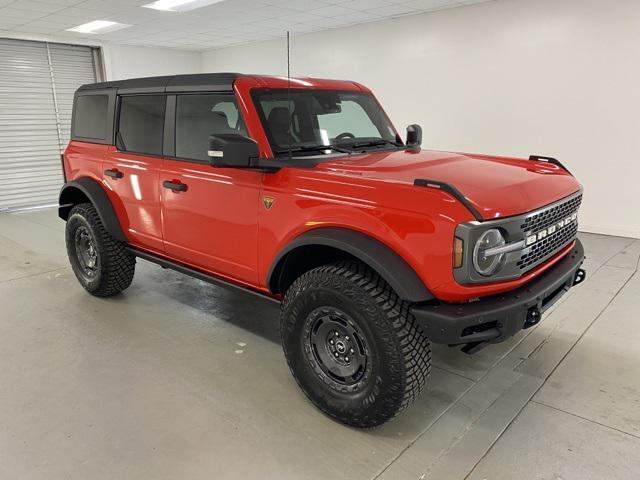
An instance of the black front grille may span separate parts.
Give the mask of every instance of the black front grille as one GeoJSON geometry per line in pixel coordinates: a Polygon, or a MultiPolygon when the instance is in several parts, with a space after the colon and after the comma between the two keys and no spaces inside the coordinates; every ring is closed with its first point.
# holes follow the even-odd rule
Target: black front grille
{"type": "MultiPolygon", "coordinates": [[[[522,255],[517,265],[521,271],[527,271],[541,263],[558,252],[576,237],[578,229],[577,218],[562,228],[558,228],[555,233],[549,234],[523,251],[522,255]]],[[[529,235],[535,234],[568,218],[578,211],[583,195],[578,195],[552,207],[527,217],[521,225],[524,239],[529,235]]]]}
{"type": "Polygon", "coordinates": [[[549,236],[531,246],[528,252],[523,254],[517,265],[523,270],[528,270],[559,251],[566,245],[575,238],[578,229],[577,222],[573,222],[572,224],[549,236]]]}
{"type": "Polygon", "coordinates": [[[527,217],[521,226],[525,236],[531,233],[535,233],[562,220],[578,210],[580,206],[583,195],[579,195],[548,209],[527,217]]]}

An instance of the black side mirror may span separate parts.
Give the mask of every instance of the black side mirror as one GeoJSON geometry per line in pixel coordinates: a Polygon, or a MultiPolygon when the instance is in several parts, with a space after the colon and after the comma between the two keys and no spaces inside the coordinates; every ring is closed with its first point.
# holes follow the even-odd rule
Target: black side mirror
{"type": "Polygon", "coordinates": [[[419,149],[421,145],[422,141],[422,128],[417,124],[412,124],[407,127],[406,147],[410,148],[419,149]]]}
{"type": "Polygon", "coordinates": [[[219,167],[246,168],[254,167],[255,162],[259,156],[259,148],[257,142],[250,138],[239,134],[214,134],[209,136],[209,146],[208,155],[212,166],[219,167]]]}

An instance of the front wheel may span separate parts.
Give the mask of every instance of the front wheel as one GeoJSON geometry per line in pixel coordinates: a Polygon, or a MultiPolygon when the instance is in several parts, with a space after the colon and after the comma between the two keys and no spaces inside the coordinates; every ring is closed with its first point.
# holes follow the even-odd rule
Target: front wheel
{"type": "Polygon", "coordinates": [[[409,405],[423,389],[430,369],[430,353],[429,342],[415,322],[407,302],[402,301],[385,281],[365,265],[355,262],[343,262],[319,267],[306,273],[296,280],[287,292],[281,310],[281,330],[283,347],[290,370],[303,391],[317,407],[330,416],[346,424],[359,427],[373,427],[383,424],[409,405]]]}
{"type": "Polygon", "coordinates": [[[112,296],[127,288],[131,284],[135,270],[136,257],[126,249],[125,245],[112,237],[105,228],[94,206],[88,202],[73,207],[67,220],[66,229],[66,243],[68,256],[75,275],[83,287],[91,294],[100,297],[112,296]]]}

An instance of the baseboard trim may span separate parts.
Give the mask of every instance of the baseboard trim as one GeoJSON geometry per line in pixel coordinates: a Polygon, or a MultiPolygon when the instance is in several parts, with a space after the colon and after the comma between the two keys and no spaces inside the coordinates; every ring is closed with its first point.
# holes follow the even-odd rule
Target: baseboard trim
{"type": "Polygon", "coordinates": [[[640,230],[633,228],[626,227],[604,226],[600,225],[580,224],[579,229],[580,232],[599,234],[611,236],[625,237],[630,238],[640,239],[640,230]]]}

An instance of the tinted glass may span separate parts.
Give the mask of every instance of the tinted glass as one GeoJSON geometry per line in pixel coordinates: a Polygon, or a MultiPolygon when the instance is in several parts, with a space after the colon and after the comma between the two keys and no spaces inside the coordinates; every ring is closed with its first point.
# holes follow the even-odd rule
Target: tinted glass
{"type": "Polygon", "coordinates": [[[400,146],[396,132],[385,113],[371,94],[357,92],[309,90],[255,90],[253,97],[274,153],[287,153],[289,146],[299,154],[316,154],[320,152],[331,153],[331,149],[310,151],[309,149],[325,146],[334,146],[342,149],[385,148],[400,146]]]}
{"type": "Polygon", "coordinates": [[[333,139],[343,132],[350,132],[357,138],[381,137],[380,133],[362,106],[357,101],[344,99],[341,103],[341,107],[340,112],[336,113],[320,114],[317,118],[320,129],[325,131],[328,138],[333,139]]]}
{"type": "Polygon", "coordinates": [[[91,139],[95,139],[106,140],[107,123],[108,95],[84,95],[77,97],[73,119],[73,134],[76,136],[91,139]]]}
{"type": "Polygon", "coordinates": [[[246,135],[246,131],[234,96],[229,94],[203,94],[201,95],[181,95],[177,96],[176,113],[176,157],[207,161],[209,160],[207,153],[210,135],[234,133],[246,135]]]}
{"type": "Polygon", "coordinates": [[[164,119],[166,99],[165,95],[145,95],[121,97],[118,133],[116,140],[119,150],[158,155],[162,155],[164,119]]]}

